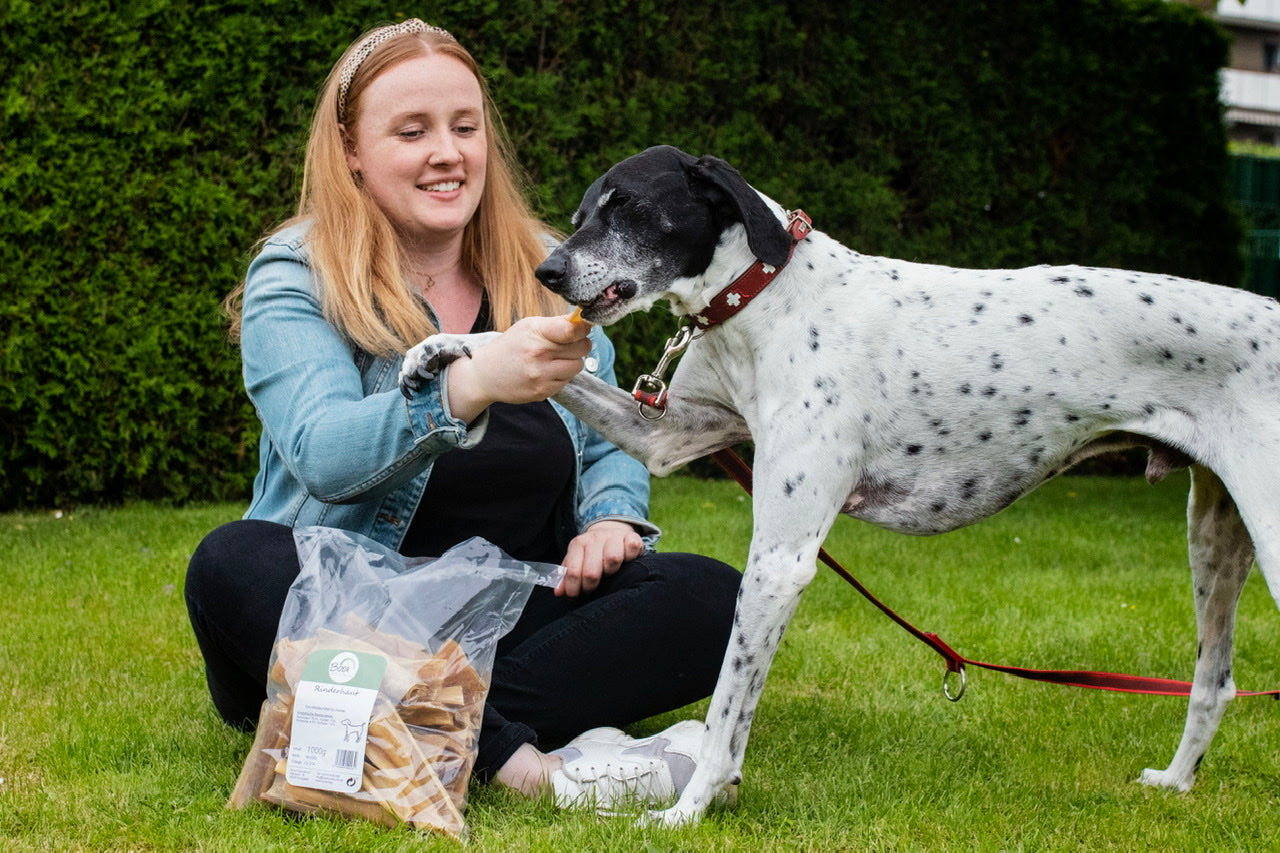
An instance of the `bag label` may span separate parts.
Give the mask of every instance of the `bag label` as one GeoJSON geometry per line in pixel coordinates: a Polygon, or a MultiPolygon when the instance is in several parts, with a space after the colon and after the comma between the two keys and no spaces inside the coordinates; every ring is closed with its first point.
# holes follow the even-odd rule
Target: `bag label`
{"type": "Polygon", "coordinates": [[[368,728],[373,706],[387,663],[386,658],[376,654],[338,649],[316,650],[307,659],[295,694],[290,741],[286,766],[286,779],[291,785],[345,793],[357,791],[361,786],[368,728]]]}

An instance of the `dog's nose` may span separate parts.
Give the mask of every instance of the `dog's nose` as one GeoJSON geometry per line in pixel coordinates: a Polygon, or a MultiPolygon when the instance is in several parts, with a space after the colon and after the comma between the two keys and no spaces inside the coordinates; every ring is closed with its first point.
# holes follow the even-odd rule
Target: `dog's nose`
{"type": "Polygon", "coordinates": [[[563,283],[568,271],[568,261],[557,252],[553,252],[535,271],[535,275],[544,286],[556,293],[560,293],[563,283]]]}

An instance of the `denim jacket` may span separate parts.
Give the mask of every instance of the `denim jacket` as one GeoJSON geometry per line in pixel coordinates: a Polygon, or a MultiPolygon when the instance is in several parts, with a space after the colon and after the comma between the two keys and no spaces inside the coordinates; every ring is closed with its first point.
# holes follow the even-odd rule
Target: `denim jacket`
{"type": "MultiPolygon", "coordinates": [[[[397,383],[401,360],[372,356],[349,343],[323,316],[305,246],[305,223],[272,235],[248,268],[243,306],[242,347],[244,384],[261,422],[260,465],[246,518],[271,520],[292,526],[323,525],[357,532],[398,550],[422,495],[435,458],[450,450],[473,447],[483,438],[488,420],[487,412],[468,425],[450,414],[445,381],[448,369],[406,400],[397,383]]],[[[636,525],[651,548],[661,531],[646,520],[650,481],[644,466],[612,445],[553,401],[553,406],[564,422],[575,448],[575,501],[563,511],[556,533],[561,545],[594,522],[613,518],[636,525]]],[[[600,378],[614,383],[613,346],[598,327],[591,330],[592,358],[586,362],[600,378]]]]}

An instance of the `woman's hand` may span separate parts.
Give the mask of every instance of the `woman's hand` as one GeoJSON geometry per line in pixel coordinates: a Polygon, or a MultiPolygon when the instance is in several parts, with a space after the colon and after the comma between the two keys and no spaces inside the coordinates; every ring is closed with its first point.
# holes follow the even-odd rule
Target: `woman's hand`
{"type": "Polygon", "coordinates": [[[555,591],[555,595],[572,597],[595,590],[603,577],[615,573],[623,563],[636,558],[644,551],[644,544],[640,534],[628,523],[612,520],[605,520],[594,523],[570,542],[564,561],[567,573],[555,591]]]}
{"type": "Polygon", "coordinates": [[[455,417],[466,422],[472,421],[492,402],[521,403],[541,401],[560,391],[582,368],[582,359],[590,354],[591,344],[586,338],[591,326],[571,322],[567,316],[559,317],[530,317],[519,320],[506,331],[473,352],[471,358],[458,359],[450,365],[446,374],[449,409],[455,417]]]}

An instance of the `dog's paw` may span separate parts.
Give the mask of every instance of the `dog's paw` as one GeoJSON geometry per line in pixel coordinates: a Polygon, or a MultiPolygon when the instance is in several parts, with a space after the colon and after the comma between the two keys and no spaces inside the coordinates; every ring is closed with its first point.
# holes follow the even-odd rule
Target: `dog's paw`
{"type": "Polygon", "coordinates": [[[438,334],[427,338],[410,349],[404,357],[398,379],[401,392],[407,398],[426,384],[434,380],[447,365],[463,357],[471,357],[471,350],[467,342],[469,336],[438,334]]]}
{"type": "Polygon", "coordinates": [[[701,820],[702,812],[698,811],[690,813],[683,810],[676,806],[662,810],[651,810],[642,815],[637,823],[642,826],[660,826],[671,828],[696,824],[701,820]]]}
{"type": "Polygon", "coordinates": [[[1185,779],[1178,777],[1166,770],[1159,770],[1151,768],[1143,769],[1138,781],[1143,785],[1185,792],[1189,791],[1192,786],[1192,780],[1185,779]]]}

